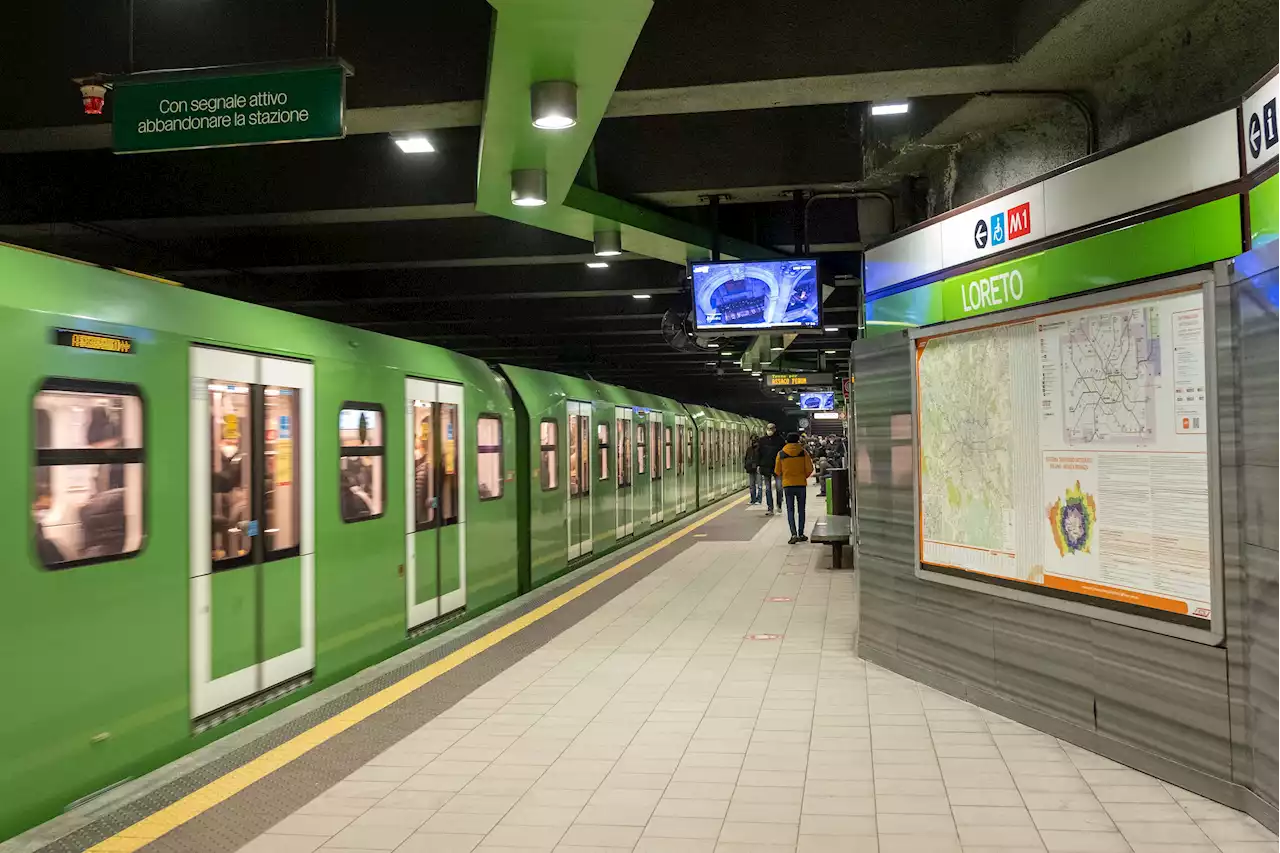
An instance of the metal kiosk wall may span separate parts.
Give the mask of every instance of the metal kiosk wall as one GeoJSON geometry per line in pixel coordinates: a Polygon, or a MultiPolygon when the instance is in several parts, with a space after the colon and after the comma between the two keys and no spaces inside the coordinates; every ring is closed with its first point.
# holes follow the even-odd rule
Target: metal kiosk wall
{"type": "MultiPolygon", "coordinates": [[[[856,539],[860,589],[860,656],[1249,813],[1276,828],[1275,631],[1276,182],[1274,153],[1245,162],[1248,100],[1236,109],[1136,145],[1080,161],[1039,180],[948,213],[866,251],[865,337],[853,345],[856,539]]],[[[1274,99],[1273,77],[1257,90],[1274,99]]]]}

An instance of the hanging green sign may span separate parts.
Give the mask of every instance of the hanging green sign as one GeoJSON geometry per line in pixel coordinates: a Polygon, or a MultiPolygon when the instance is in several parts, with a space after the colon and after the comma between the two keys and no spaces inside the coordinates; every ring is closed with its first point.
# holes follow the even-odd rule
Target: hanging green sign
{"type": "Polygon", "coordinates": [[[113,150],[118,154],[332,139],[344,136],[345,79],[350,68],[339,62],[326,62],[317,65],[263,66],[130,75],[113,81],[113,150]]]}
{"type": "Polygon", "coordinates": [[[872,337],[908,327],[917,327],[982,315],[1208,264],[1240,253],[1242,238],[1238,196],[1229,196],[1183,211],[1116,230],[867,302],[867,337],[872,337]]]}

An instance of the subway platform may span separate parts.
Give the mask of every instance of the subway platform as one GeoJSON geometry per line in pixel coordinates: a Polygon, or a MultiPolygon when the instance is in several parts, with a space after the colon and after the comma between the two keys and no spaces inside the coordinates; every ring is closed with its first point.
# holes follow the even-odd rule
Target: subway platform
{"type": "Polygon", "coordinates": [[[862,661],[855,653],[858,605],[857,570],[832,570],[829,548],[788,544],[785,517],[767,518],[739,496],[552,585],[251,726],[141,780],[126,785],[0,847],[0,853],[239,851],[246,853],[532,851],[657,851],[661,853],[931,853],[1003,851],[1127,851],[1131,853],[1275,853],[1278,839],[1245,815],[862,661]]]}

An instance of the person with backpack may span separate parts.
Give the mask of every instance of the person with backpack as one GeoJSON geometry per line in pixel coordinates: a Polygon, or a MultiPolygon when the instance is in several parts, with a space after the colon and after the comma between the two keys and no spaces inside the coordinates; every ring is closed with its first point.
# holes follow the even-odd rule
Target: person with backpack
{"type": "Polygon", "coordinates": [[[789,544],[808,541],[808,537],[804,534],[805,524],[805,509],[807,493],[807,481],[814,469],[812,458],[801,444],[797,433],[792,433],[787,436],[787,442],[777,454],[774,471],[781,480],[786,501],[787,518],[791,533],[789,544]]]}
{"type": "Polygon", "coordinates": [[[758,466],[762,487],[765,493],[767,509],[765,515],[770,516],[774,514],[775,496],[778,510],[782,511],[783,489],[780,479],[775,476],[776,458],[785,443],[775,424],[770,423],[767,427],[767,434],[760,439],[758,447],[758,466]]]}

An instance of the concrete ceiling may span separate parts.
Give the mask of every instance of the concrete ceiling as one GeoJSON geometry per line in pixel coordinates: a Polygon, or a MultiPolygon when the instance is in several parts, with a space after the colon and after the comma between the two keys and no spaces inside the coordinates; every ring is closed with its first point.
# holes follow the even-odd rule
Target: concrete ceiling
{"type": "MultiPolygon", "coordinates": [[[[0,81],[0,239],[102,263],[173,277],[191,286],[455,348],[484,358],[566,370],[717,405],[772,412],[777,400],[736,368],[719,377],[702,354],[681,354],[663,342],[659,322],[665,309],[687,307],[678,261],[710,243],[706,194],[728,194],[718,219],[726,253],[789,253],[801,239],[792,193],[872,185],[894,190],[914,147],[925,150],[950,128],[1016,119],[1017,110],[969,119],[971,93],[992,89],[1075,86],[1093,62],[1143,36],[1142,16],[1195,5],[1195,0],[908,0],[887,6],[867,0],[503,0],[339,2],[338,52],[357,69],[348,89],[348,138],[332,142],[117,157],[109,152],[109,118],[82,117],[71,76],[124,69],[126,30],[119,9],[52,0],[21,6],[0,35],[0,54],[25,71],[0,81]],[[527,84],[544,75],[573,77],[580,83],[580,128],[550,140],[527,125],[527,84]],[[509,205],[509,169],[539,162],[549,166],[554,204],[529,217],[509,205]],[[889,147],[865,119],[865,101],[917,98],[913,117],[926,121],[889,147]],[[605,270],[587,270],[590,232],[600,217],[622,222],[630,253],[605,270]],[[406,158],[391,144],[388,132],[428,130],[438,153],[406,158]],[[595,187],[579,175],[589,150],[594,153],[595,187]],[[1124,21],[1129,35],[1109,32],[1124,21]]],[[[213,0],[191,4],[136,0],[135,51],[138,69],[315,56],[323,46],[322,5],[311,0],[213,0]]],[[[801,337],[787,351],[796,367],[827,363],[826,349],[845,350],[857,316],[856,274],[861,237],[852,200],[813,205],[808,239],[840,277],[825,307],[839,334],[801,337]]]]}

